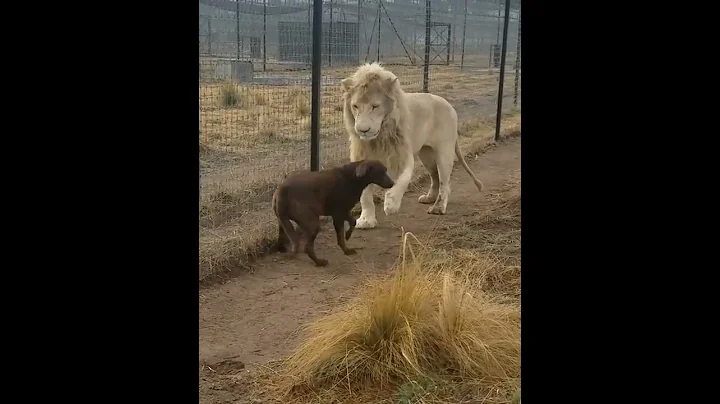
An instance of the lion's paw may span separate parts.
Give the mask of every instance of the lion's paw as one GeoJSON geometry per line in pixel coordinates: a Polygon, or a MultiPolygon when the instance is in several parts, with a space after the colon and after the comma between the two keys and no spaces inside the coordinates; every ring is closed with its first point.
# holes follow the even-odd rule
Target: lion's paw
{"type": "Polygon", "coordinates": [[[385,196],[384,205],[384,211],[386,215],[392,215],[398,213],[400,208],[402,199],[402,195],[397,195],[393,190],[386,192],[385,196]]]}
{"type": "Polygon", "coordinates": [[[443,215],[446,213],[444,208],[441,206],[434,205],[428,209],[428,213],[430,214],[439,215],[443,215]]]}
{"type": "Polygon", "coordinates": [[[427,194],[421,195],[418,199],[419,203],[424,204],[430,204],[434,202],[435,202],[436,197],[432,197],[429,193],[427,194]]]}
{"type": "Polygon", "coordinates": [[[361,217],[357,219],[355,228],[358,229],[371,229],[376,227],[377,225],[377,220],[374,218],[367,218],[361,215],[361,217]]]}

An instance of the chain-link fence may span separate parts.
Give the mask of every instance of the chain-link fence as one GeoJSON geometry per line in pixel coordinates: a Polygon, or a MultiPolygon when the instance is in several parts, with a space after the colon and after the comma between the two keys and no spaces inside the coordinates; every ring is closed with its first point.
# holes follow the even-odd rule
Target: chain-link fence
{"type": "MultiPolygon", "coordinates": [[[[290,172],[310,169],[312,20],[313,0],[200,0],[199,33],[200,83],[201,275],[235,265],[250,246],[274,236],[277,226],[270,210],[272,193],[279,182],[290,172]]],[[[446,98],[456,108],[461,124],[461,137],[477,125],[495,126],[505,1],[437,0],[323,0],[321,105],[320,112],[320,166],[329,167],[349,161],[349,142],[343,125],[340,81],[351,74],[361,63],[379,61],[396,75],[406,93],[428,91],[446,98]]],[[[520,108],[520,84],[519,0],[511,0],[507,43],[503,111],[520,108]]]]}

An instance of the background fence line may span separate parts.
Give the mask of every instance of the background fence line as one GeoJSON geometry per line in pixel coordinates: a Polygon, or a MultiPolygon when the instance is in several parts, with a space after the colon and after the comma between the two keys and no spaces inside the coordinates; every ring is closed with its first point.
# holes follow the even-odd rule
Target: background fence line
{"type": "Polygon", "coordinates": [[[494,129],[502,117],[521,107],[520,24],[520,0],[325,0],[314,7],[314,0],[199,0],[199,98],[201,195],[200,202],[201,263],[205,254],[218,254],[229,245],[251,244],[277,231],[269,207],[274,188],[289,172],[329,167],[349,161],[349,146],[342,120],[342,93],[340,81],[351,74],[361,63],[379,61],[397,76],[405,92],[429,92],[446,98],[458,112],[461,137],[470,138],[480,128],[494,129]],[[505,59],[515,65],[505,74],[514,74],[514,80],[503,80],[504,103],[499,102],[500,71],[505,71],[505,59]],[[503,27],[505,14],[508,22],[507,31],[503,27]],[[313,42],[321,44],[314,53],[313,42]]]}

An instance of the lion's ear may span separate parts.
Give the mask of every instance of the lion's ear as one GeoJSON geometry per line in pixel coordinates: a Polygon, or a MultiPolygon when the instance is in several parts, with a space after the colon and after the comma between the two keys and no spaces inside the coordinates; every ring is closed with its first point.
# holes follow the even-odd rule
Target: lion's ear
{"type": "Polygon", "coordinates": [[[352,78],[346,78],[341,81],[342,86],[345,91],[349,91],[350,89],[353,85],[354,84],[352,78]]]}
{"type": "Polygon", "coordinates": [[[366,175],[368,167],[367,161],[362,161],[356,168],[356,176],[358,177],[362,177],[365,175],[366,175]]]}
{"type": "Polygon", "coordinates": [[[391,78],[387,78],[385,81],[385,86],[387,90],[392,90],[392,89],[394,86],[398,79],[397,77],[393,77],[391,78]]]}

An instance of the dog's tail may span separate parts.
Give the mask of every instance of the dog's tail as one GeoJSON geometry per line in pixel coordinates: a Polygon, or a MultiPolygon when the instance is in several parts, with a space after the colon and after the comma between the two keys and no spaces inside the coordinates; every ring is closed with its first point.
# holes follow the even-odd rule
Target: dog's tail
{"type": "Polygon", "coordinates": [[[281,189],[279,188],[274,193],[272,201],[272,209],[279,222],[279,237],[278,242],[283,244],[283,233],[288,237],[293,244],[293,250],[297,249],[298,241],[298,236],[293,225],[290,221],[287,214],[287,209],[285,205],[286,198],[280,198],[281,189]]]}
{"type": "Polygon", "coordinates": [[[472,178],[476,186],[481,193],[484,187],[483,183],[479,180],[477,178],[468,165],[463,155],[459,146],[459,142],[456,140],[455,149],[455,153],[461,164],[467,172],[472,178]]]}

